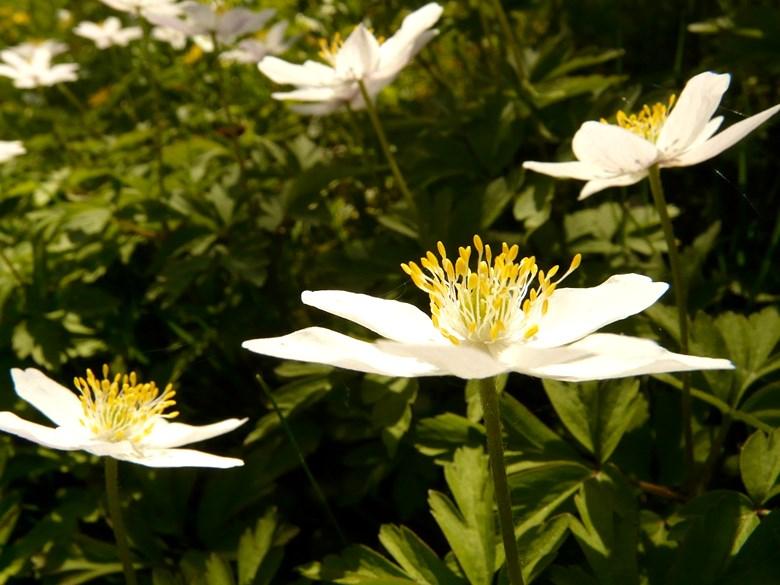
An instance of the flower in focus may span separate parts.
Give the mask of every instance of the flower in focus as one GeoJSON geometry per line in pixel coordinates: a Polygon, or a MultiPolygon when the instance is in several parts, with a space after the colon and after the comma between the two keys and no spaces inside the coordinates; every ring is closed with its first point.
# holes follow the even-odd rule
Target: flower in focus
{"type": "Polygon", "coordinates": [[[49,448],[64,450],[83,450],[98,456],[107,456],[151,467],[205,467],[226,468],[243,465],[240,459],[223,457],[195,450],[177,448],[183,445],[211,438],[232,431],[248,419],[228,419],[205,426],[195,426],[168,421],[177,416],[178,412],[166,412],[174,403],[175,392],[170,384],[162,391],[152,382],[140,383],[135,374],[110,376],[108,366],[104,366],[102,380],[88,370],[85,378],[76,378],[74,382],[80,396],[55,382],[36,369],[12,369],[11,372],[17,394],[40,411],[56,424],[54,428],[27,421],[10,412],[0,412],[0,430],[22,437],[49,448]]]}
{"type": "Polygon", "coordinates": [[[151,36],[156,40],[170,44],[174,49],[179,50],[183,49],[185,47],[187,40],[187,36],[183,33],[173,28],[158,26],[152,27],[151,36]]]}
{"type": "Polygon", "coordinates": [[[660,103],[644,107],[639,113],[628,115],[621,111],[616,116],[616,124],[592,121],[585,122],[574,136],[572,146],[577,161],[554,163],[527,161],[522,167],[560,178],[570,178],[587,181],[580,193],[580,200],[609,187],[631,185],[643,179],[654,164],[660,167],[677,167],[694,165],[714,157],[740,140],[780,110],[779,104],[739,122],[716,134],[723,120],[722,116],[713,117],[730,82],[730,75],[705,72],[690,78],[677,100],[673,95],[667,104],[660,103]]]}
{"type": "Polygon", "coordinates": [[[181,8],[177,1],[179,0],[99,0],[104,4],[116,10],[141,16],[148,19],[158,15],[174,15],[179,13],[181,8]]]}
{"type": "Polygon", "coordinates": [[[225,11],[218,10],[215,6],[202,4],[195,2],[181,2],[181,12],[177,15],[167,15],[161,14],[149,16],[149,20],[156,25],[174,29],[190,37],[206,52],[212,52],[214,48],[214,39],[220,45],[231,45],[241,36],[257,31],[275,14],[275,9],[268,9],[257,12],[244,8],[236,8],[225,11]]]}
{"type": "Polygon", "coordinates": [[[0,163],[5,162],[11,159],[26,153],[26,150],[21,141],[0,141],[0,163]]]}
{"type": "Polygon", "coordinates": [[[67,49],[64,44],[53,41],[45,41],[40,43],[25,43],[0,51],[0,75],[12,79],[15,87],[20,88],[31,88],[54,85],[61,82],[77,80],[78,63],[51,64],[53,57],[67,49]]]}
{"type": "Polygon", "coordinates": [[[264,58],[258,65],[260,71],[276,83],[298,86],[294,91],[273,93],[272,97],[281,100],[296,100],[314,103],[294,107],[300,113],[327,114],[345,105],[358,109],[365,107],[358,81],[363,82],[370,97],[376,96],[386,85],[390,84],[406,65],[438,32],[430,28],[438,21],[443,9],[438,3],[430,3],[406,16],[400,29],[391,37],[383,42],[377,39],[363,24],[359,24],[344,42],[338,35],[329,45],[323,42],[320,54],[329,65],[310,60],[301,65],[293,64],[271,56],[264,58]]]}
{"type": "Polygon", "coordinates": [[[138,39],[142,37],[143,33],[142,29],[136,26],[123,28],[121,21],[117,18],[112,16],[106,19],[101,23],[96,23],[88,21],[84,21],[78,24],[73,30],[74,33],[85,38],[92,40],[99,49],[105,49],[115,45],[118,46],[124,46],[128,45],[130,41],[138,39]]]}
{"type": "Polygon", "coordinates": [[[282,53],[288,49],[294,41],[284,37],[288,26],[288,21],[280,21],[271,27],[263,39],[250,38],[240,41],[235,48],[220,54],[220,59],[230,62],[240,63],[244,64],[251,63],[257,63],[263,59],[266,55],[274,55],[282,53]]]}
{"type": "Polygon", "coordinates": [[[652,305],[669,286],[637,274],[616,275],[593,288],[558,288],[559,283],[578,267],[581,258],[577,254],[566,272],[554,280],[558,273],[557,265],[546,272],[539,269],[533,257],[518,259],[518,247],[504,244],[496,255],[475,235],[476,269],[471,269],[472,246],[461,247],[455,262],[450,260],[442,243],[437,244],[440,258],[430,251],[420,262],[401,265],[417,286],[430,295],[431,318],[411,304],[342,291],[306,291],[301,295],[304,303],[358,323],[383,337],[374,343],[355,339],[324,328],[310,327],[281,337],[247,340],[242,346],[254,352],[286,359],[322,363],[359,371],[401,377],[452,375],[467,379],[481,379],[512,371],[539,377],[570,381],[596,380],[662,372],[733,368],[730,361],[672,353],[649,340],[617,334],[595,333],[599,328],[637,313],[652,305]]]}

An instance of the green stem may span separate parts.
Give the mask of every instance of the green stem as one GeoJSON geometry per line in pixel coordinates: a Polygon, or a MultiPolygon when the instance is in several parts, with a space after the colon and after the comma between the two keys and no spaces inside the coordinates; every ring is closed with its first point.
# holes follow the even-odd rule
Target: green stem
{"type": "Polygon", "coordinates": [[[256,378],[264,393],[268,399],[282,426],[292,446],[298,457],[303,470],[315,493],[322,503],[326,516],[333,526],[339,537],[343,546],[347,546],[348,542],[344,535],[336,518],[331,509],[326,497],[307,464],[303,453],[287,420],[275,399],[271,390],[262,377],[258,374],[256,378]]]}
{"type": "Polygon", "coordinates": [[[503,443],[495,378],[479,379],[479,390],[484,416],[490,465],[493,478],[495,498],[498,510],[499,520],[506,560],[507,574],[510,585],[524,585],[515,535],[511,506],[511,502],[504,459],[503,443]]]}
{"type": "MultiPolygon", "coordinates": [[[[658,165],[654,165],[647,171],[654,203],[659,215],[668,250],[668,254],[675,300],[678,313],[681,352],[688,354],[688,325],[686,291],[683,281],[682,271],[679,253],[674,234],[660,177],[660,172],[658,165]]],[[[692,434],[690,382],[688,374],[682,374],[683,385],[681,405],[685,452],[686,467],[689,471],[693,469],[693,439],[692,434]]]]}
{"type": "Polygon", "coordinates": [[[409,189],[398,165],[384,131],[376,109],[364,83],[361,79],[357,82],[373,127],[376,133],[382,149],[395,179],[402,194],[413,212],[417,211],[413,195],[409,189]]]}
{"type": "Polygon", "coordinates": [[[118,465],[117,460],[110,457],[105,457],[105,480],[108,505],[112,528],[114,533],[118,551],[123,570],[125,581],[127,585],[137,585],[137,581],[133,568],[130,554],[126,532],[123,521],[120,503],[118,481],[118,465]]]}

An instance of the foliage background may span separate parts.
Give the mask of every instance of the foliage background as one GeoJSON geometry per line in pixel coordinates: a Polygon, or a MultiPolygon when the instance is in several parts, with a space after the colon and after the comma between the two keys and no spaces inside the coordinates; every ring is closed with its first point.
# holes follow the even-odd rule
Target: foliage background
{"type": "MultiPolygon", "coordinates": [[[[210,55],[158,45],[147,55],[141,43],[102,52],[69,31],[75,22],[111,15],[100,2],[3,2],[0,29],[3,47],[32,38],[63,38],[82,69],[81,80],[68,85],[79,106],[55,88],[25,92],[0,79],[0,138],[24,140],[28,154],[0,167],[0,368],[36,366],[62,381],[104,362],[177,387],[182,420],[198,423],[235,416],[251,417],[243,429],[208,444],[212,451],[244,457],[246,467],[224,472],[121,467],[127,521],[145,581],[157,583],[287,583],[317,578],[350,583],[489,583],[499,566],[484,457],[481,415],[473,390],[456,379],[394,380],[263,358],[240,349],[241,341],[322,323],[349,333],[350,325],[303,307],[299,294],[305,289],[344,289],[426,304],[397,267],[443,240],[451,249],[479,233],[488,241],[515,243],[546,265],[565,264],[578,251],[585,257],[570,285],[595,285],[612,273],[636,271],[666,281],[662,235],[646,184],[608,191],[578,203],[579,185],[521,171],[523,160],[569,160],[571,137],[581,123],[665,99],[698,71],[731,72],[733,81],[719,112],[731,122],[780,102],[780,11],[774,2],[535,1],[503,2],[524,55],[522,67],[514,68],[490,2],[445,2],[438,36],[379,98],[379,110],[421,212],[416,219],[399,196],[363,111],[309,119],[270,99],[271,85],[253,66],[218,67],[210,55]],[[255,376],[259,372],[270,386],[344,534],[333,526],[255,376]],[[58,20],[57,7],[71,10],[73,21],[58,20]]],[[[686,261],[695,353],[731,358],[738,371],[695,376],[696,468],[685,470],[681,450],[678,378],[667,376],[599,385],[564,385],[510,376],[502,398],[521,546],[539,584],[779,583],[780,518],[774,497],[780,472],[780,401],[776,254],[780,233],[779,131],[771,124],[712,161],[663,175],[686,261]]],[[[0,582],[117,582],[121,579],[103,509],[101,469],[85,454],[53,452],[4,436],[0,440],[0,582]]],[[[300,38],[284,57],[297,62],[316,54],[318,39],[367,19],[380,35],[394,30],[411,1],[277,1],[247,6],[277,8],[300,38]]],[[[676,346],[675,313],[666,302],[617,327],[676,346]]],[[[0,380],[0,407],[34,418],[4,375],[0,380]]]]}

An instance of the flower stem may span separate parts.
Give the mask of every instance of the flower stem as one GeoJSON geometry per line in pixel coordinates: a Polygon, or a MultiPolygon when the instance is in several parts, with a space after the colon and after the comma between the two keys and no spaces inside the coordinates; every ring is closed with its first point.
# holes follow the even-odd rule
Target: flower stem
{"type": "Polygon", "coordinates": [[[511,503],[504,460],[503,443],[495,378],[479,379],[479,390],[487,436],[488,451],[494,486],[495,497],[498,510],[499,520],[506,560],[507,574],[510,585],[524,585],[519,559],[519,555],[514,530],[514,524],[512,516],[511,503]]]}
{"type": "Polygon", "coordinates": [[[105,457],[105,481],[108,505],[112,528],[114,533],[118,551],[123,570],[125,581],[127,585],[137,585],[137,581],[133,568],[125,529],[122,517],[119,495],[118,478],[118,465],[117,460],[110,457],[105,457]]]}
{"type": "Polygon", "coordinates": [[[268,399],[282,426],[291,444],[299,459],[303,470],[315,493],[322,503],[326,516],[333,526],[340,539],[343,546],[347,546],[348,542],[324,494],[306,462],[302,451],[287,420],[275,399],[269,387],[262,377],[258,374],[256,378],[264,393],[268,399]]]}
{"type": "Polygon", "coordinates": [[[358,85],[365,104],[366,109],[386,159],[401,192],[413,212],[416,212],[416,206],[413,195],[409,189],[393,154],[374,104],[363,81],[357,80],[358,85]]]}
{"type": "MultiPolygon", "coordinates": [[[[688,353],[688,326],[686,292],[683,281],[681,264],[678,250],[667,208],[664,192],[660,177],[660,170],[656,164],[647,171],[654,203],[659,215],[668,250],[668,254],[675,300],[677,308],[680,339],[680,346],[682,353],[688,353]]],[[[694,461],[691,413],[691,403],[690,380],[688,374],[682,374],[682,394],[681,411],[683,428],[686,469],[692,470],[694,461]]]]}

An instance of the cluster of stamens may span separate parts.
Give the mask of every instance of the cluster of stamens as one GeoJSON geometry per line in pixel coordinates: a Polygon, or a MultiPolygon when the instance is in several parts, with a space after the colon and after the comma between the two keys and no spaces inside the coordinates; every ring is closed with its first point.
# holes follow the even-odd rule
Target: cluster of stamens
{"type": "Polygon", "coordinates": [[[323,60],[333,65],[335,64],[335,57],[343,45],[344,41],[340,33],[337,32],[334,36],[332,40],[322,39],[319,40],[319,45],[320,49],[319,54],[323,60]]]}
{"type": "Polygon", "coordinates": [[[129,441],[136,443],[149,434],[155,421],[161,418],[174,418],[179,412],[165,412],[166,409],[174,405],[175,392],[169,383],[161,393],[155,382],[139,383],[135,372],[124,375],[116,374],[110,378],[108,365],[104,365],[102,369],[103,379],[98,379],[89,368],[85,378],[75,377],[74,384],[79,391],[83,414],[81,422],[98,439],[109,441],[129,441]]]}
{"type": "MultiPolygon", "coordinates": [[[[676,100],[676,95],[672,94],[666,104],[660,102],[650,106],[644,105],[638,113],[627,114],[622,110],[617,112],[616,117],[616,121],[619,126],[652,142],[656,141],[663,125],[676,100]]],[[[608,123],[606,119],[602,119],[601,123],[608,123]]]]}
{"type": "Polygon", "coordinates": [[[437,248],[442,260],[430,251],[420,261],[420,265],[414,262],[405,263],[400,266],[411,278],[415,285],[429,295],[432,323],[449,340],[456,345],[463,341],[488,343],[531,339],[539,330],[539,321],[548,311],[549,300],[557,285],[580,265],[580,254],[575,255],[568,270],[557,280],[553,280],[560,268],[556,265],[546,272],[538,268],[534,257],[525,257],[518,260],[519,247],[502,243],[501,253],[494,256],[489,245],[484,245],[480,237],[475,234],[473,241],[477,254],[475,271],[470,268],[472,246],[459,247],[458,256],[454,263],[448,258],[443,243],[437,242],[437,248]]]}

